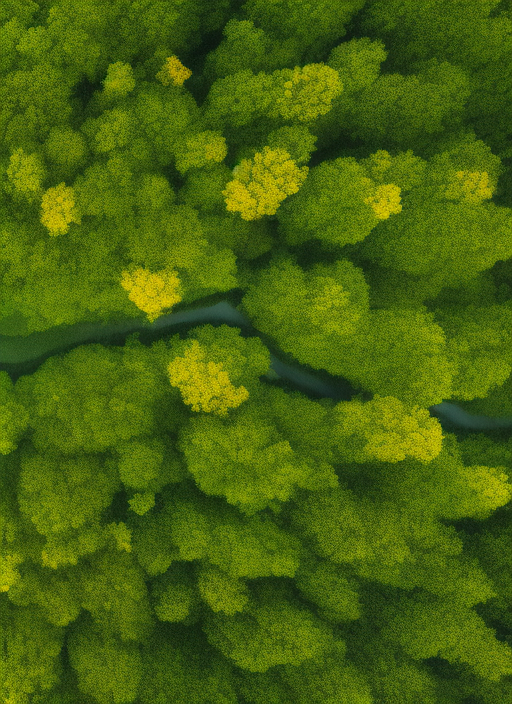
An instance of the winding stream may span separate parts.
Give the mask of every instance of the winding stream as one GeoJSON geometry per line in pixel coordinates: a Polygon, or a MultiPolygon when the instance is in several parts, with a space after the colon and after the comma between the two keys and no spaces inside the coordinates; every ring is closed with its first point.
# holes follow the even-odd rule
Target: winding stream
{"type": "MultiPolygon", "coordinates": [[[[172,329],[177,332],[205,323],[216,325],[226,324],[240,328],[243,335],[248,336],[258,335],[270,350],[271,366],[264,378],[275,383],[282,382],[315,398],[329,397],[338,400],[350,400],[357,391],[347,381],[316,370],[309,371],[306,365],[299,366],[281,360],[290,358],[272,346],[270,339],[255,329],[247,318],[227,299],[213,304],[162,316],[151,324],[139,318],[115,323],[86,322],[56,327],[46,331],[33,333],[27,336],[14,336],[0,335],[0,371],[7,371],[14,381],[24,374],[32,374],[49,356],[67,351],[82,344],[97,342],[122,345],[129,334],[139,331],[141,342],[149,342],[164,336],[172,329]]],[[[475,431],[490,431],[512,428],[512,417],[496,418],[472,415],[453,403],[444,402],[429,408],[431,415],[437,417],[444,426],[475,431]]]]}

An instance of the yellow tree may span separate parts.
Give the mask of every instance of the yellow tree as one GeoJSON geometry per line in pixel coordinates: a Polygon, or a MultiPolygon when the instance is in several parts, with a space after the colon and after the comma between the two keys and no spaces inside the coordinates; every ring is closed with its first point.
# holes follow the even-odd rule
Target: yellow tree
{"type": "Polygon", "coordinates": [[[379,220],[383,220],[389,218],[390,214],[397,214],[401,212],[402,208],[400,195],[401,189],[397,186],[393,184],[384,184],[377,187],[374,193],[363,201],[370,206],[379,220]]]}
{"type": "Polygon", "coordinates": [[[182,299],[182,292],[180,282],[176,271],[163,270],[153,274],[147,269],[140,267],[131,272],[123,271],[121,285],[129,293],[129,298],[138,308],[146,313],[151,323],[162,314],[163,310],[172,307],[182,299]]]}
{"type": "Polygon", "coordinates": [[[50,188],[43,194],[41,205],[42,211],[40,221],[48,230],[50,235],[55,236],[67,233],[70,222],[81,223],[81,218],[75,204],[75,195],[73,187],[67,187],[63,181],[58,186],[50,188]]]}
{"type": "Polygon", "coordinates": [[[236,408],[249,398],[249,392],[244,386],[234,387],[230,380],[227,372],[223,370],[223,364],[205,360],[205,353],[200,344],[197,340],[192,340],[183,357],[178,356],[167,366],[171,385],[180,389],[185,404],[190,405],[193,411],[203,411],[225,417],[229,408],[236,408]]]}
{"type": "Polygon", "coordinates": [[[180,86],[192,75],[192,71],[183,65],[177,57],[174,55],[167,58],[166,62],[158,73],[156,74],[156,78],[165,86],[171,85],[180,86]]]}
{"type": "Polygon", "coordinates": [[[234,180],[227,183],[226,188],[222,193],[225,198],[227,210],[231,212],[240,212],[242,219],[247,220],[259,219],[264,215],[271,215],[276,212],[281,202],[289,195],[296,193],[306,178],[309,170],[306,166],[298,167],[286,150],[280,148],[272,149],[266,145],[262,153],[257,151],[253,160],[245,159],[233,170],[234,180]]]}

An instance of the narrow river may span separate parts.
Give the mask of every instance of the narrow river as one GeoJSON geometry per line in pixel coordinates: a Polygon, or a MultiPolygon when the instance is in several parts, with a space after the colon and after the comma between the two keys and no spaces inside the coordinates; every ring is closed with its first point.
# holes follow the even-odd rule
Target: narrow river
{"type": "MultiPolygon", "coordinates": [[[[247,336],[259,335],[271,354],[271,368],[265,376],[268,381],[284,384],[300,390],[313,398],[329,397],[338,400],[349,400],[357,392],[348,381],[307,367],[291,363],[289,357],[273,346],[269,338],[255,329],[247,318],[236,310],[236,296],[231,301],[224,300],[204,306],[165,315],[150,324],[138,318],[115,323],[85,322],[67,326],[61,326],[42,332],[33,333],[27,336],[12,336],[0,335],[0,371],[7,371],[14,381],[22,375],[33,373],[43,361],[54,354],[67,351],[82,344],[97,342],[121,345],[129,334],[139,331],[141,342],[148,343],[165,335],[170,331],[181,332],[197,325],[208,323],[215,325],[226,324],[240,328],[242,333],[247,336]]],[[[454,403],[444,402],[429,408],[431,415],[438,418],[446,430],[463,429],[469,431],[496,431],[512,428],[512,416],[499,418],[471,415],[454,403]]]]}

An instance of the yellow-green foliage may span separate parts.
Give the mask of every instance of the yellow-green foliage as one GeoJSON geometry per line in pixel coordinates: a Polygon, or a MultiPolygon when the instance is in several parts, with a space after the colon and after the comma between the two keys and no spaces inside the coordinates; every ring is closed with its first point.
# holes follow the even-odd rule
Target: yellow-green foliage
{"type": "Polygon", "coordinates": [[[260,218],[264,215],[271,215],[276,212],[281,202],[288,196],[297,192],[304,181],[309,170],[306,166],[298,167],[286,150],[278,148],[274,150],[266,146],[262,152],[257,152],[253,160],[245,159],[233,170],[234,179],[227,184],[226,189],[222,192],[225,197],[227,210],[231,212],[240,212],[242,218],[246,220],[254,220],[260,218]]]}
{"type": "Polygon", "coordinates": [[[245,386],[234,387],[230,380],[227,372],[223,370],[223,364],[205,360],[205,353],[197,340],[193,340],[183,357],[177,357],[167,366],[171,385],[180,389],[184,403],[191,406],[191,410],[217,414],[226,417],[228,408],[236,408],[250,396],[245,386]]]}
{"type": "Polygon", "coordinates": [[[9,180],[16,194],[32,202],[42,194],[42,183],[46,175],[46,170],[40,158],[36,153],[30,154],[26,154],[22,148],[18,148],[10,157],[10,164],[6,172],[9,180]]]}
{"type": "Polygon", "coordinates": [[[121,286],[129,293],[129,298],[141,310],[147,314],[148,320],[152,322],[162,315],[163,311],[172,307],[182,299],[181,285],[176,271],[163,271],[151,273],[149,270],[139,267],[132,272],[124,271],[121,286]]]}
{"type": "Polygon", "coordinates": [[[363,323],[368,309],[368,288],[362,271],[349,260],[340,259],[331,265],[317,263],[306,272],[288,256],[277,257],[266,267],[261,269],[257,278],[243,299],[244,309],[260,330],[274,337],[281,348],[314,367],[328,368],[338,357],[337,350],[344,341],[351,345],[353,335],[363,323]]]}
{"type": "Polygon", "coordinates": [[[186,458],[188,468],[203,493],[215,496],[225,496],[228,503],[237,507],[248,516],[271,506],[277,509],[279,502],[286,502],[295,494],[297,487],[313,489],[338,485],[332,466],[324,462],[317,463],[293,449],[290,443],[274,424],[269,424],[265,414],[256,406],[249,403],[242,405],[236,415],[226,421],[213,415],[196,417],[182,431],[179,445],[186,458]],[[214,447],[223,447],[222,454],[215,454],[214,447]]]}
{"type": "Polygon", "coordinates": [[[460,306],[441,307],[436,310],[436,319],[442,326],[447,336],[447,350],[449,359],[453,361],[456,369],[452,384],[454,398],[469,400],[484,398],[503,385],[512,373],[512,310],[510,305],[498,305],[494,304],[484,305],[486,299],[481,299],[481,305],[470,304],[464,307],[460,306]]]}
{"type": "Polygon", "coordinates": [[[413,187],[422,183],[428,162],[420,157],[414,154],[412,150],[401,151],[393,156],[386,150],[378,150],[359,162],[366,170],[369,177],[379,185],[389,184],[393,184],[399,188],[401,192],[411,190],[413,187]]]}
{"type": "Polygon", "coordinates": [[[370,205],[379,220],[385,220],[392,214],[397,214],[401,212],[402,206],[400,203],[400,195],[401,189],[397,186],[393,184],[379,185],[372,196],[365,199],[364,202],[370,205]]]}
{"type": "Polygon", "coordinates": [[[220,132],[208,130],[190,136],[185,138],[184,143],[178,145],[176,152],[176,167],[182,174],[191,168],[199,168],[207,165],[211,165],[223,161],[227,154],[227,148],[226,141],[220,132]]]}
{"type": "Polygon", "coordinates": [[[277,115],[286,120],[297,120],[301,122],[309,122],[321,115],[325,115],[331,108],[332,101],[342,93],[343,86],[337,71],[321,63],[319,64],[309,64],[302,67],[296,66],[293,70],[289,69],[274,72],[273,76],[279,79],[279,90],[269,115],[273,117],[277,115]]]}
{"type": "Polygon", "coordinates": [[[474,172],[460,170],[454,174],[454,178],[445,189],[445,197],[450,200],[458,200],[468,203],[478,204],[487,199],[491,198],[494,190],[491,186],[488,173],[484,172],[472,171],[474,172]]]}
{"type": "Polygon", "coordinates": [[[176,86],[180,86],[192,75],[192,71],[183,65],[176,55],[167,58],[165,63],[159,72],[156,74],[156,78],[165,86],[173,85],[176,86]]]}
{"type": "Polygon", "coordinates": [[[81,217],[75,205],[75,197],[74,188],[65,185],[63,181],[58,186],[50,188],[43,194],[41,204],[41,223],[47,228],[50,235],[55,236],[68,233],[70,222],[81,224],[81,217]]]}
{"type": "Polygon", "coordinates": [[[87,152],[87,146],[85,138],[81,133],[74,130],[68,125],[52,127],[45,143],[45,151],[48,158],[52,164],[64,169],[69,173],[73,171],[78,166],[84,162],[84,158],[87,152]]]}
{"type": "Polygon", "coordinates": [[[103,82],[105,94],[111,97],[124,97],[135,88],[136,82],[133,74],[133,70],[130,64],[120,61],[110,64],[107,68],[107,74],[103,82]]]}
{"type": "Polygon", "coordinates": [[[364,403],[356,400],[338,403],[332,413],[333,431],[332,439],[338,456],[346,461],[365,462],[373,459],[383,462],[399,462],[409,457],[429,463],[441,452],[443,435],[441,425],[437,419],[431,417],[427,409],[416,407],[408,410],[402,402],[391,396],[381,397],[377,393],[371,401],[364,403]]]}

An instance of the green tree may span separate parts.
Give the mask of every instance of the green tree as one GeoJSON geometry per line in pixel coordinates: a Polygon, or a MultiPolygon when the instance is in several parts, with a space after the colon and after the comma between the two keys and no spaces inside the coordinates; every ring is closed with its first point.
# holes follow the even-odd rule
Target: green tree
{"type": "MultiPolygon", "coordinates": [[[[280,228],[288,245],[296,245],[312,238],[316,238],[338,247],[359,242],[366,238],[381,220],[389,218],[390,214],[400,211],[400,188],[393,184],[377,186],[366,174],[365,169],[352,156],[323,162],[311,169],[307,179],[298,193],[282,205],[277,214],[280,228]]],[[[391,216],[390,223],[395,220],[391,216]]]]}
{"type": "Polygon", "coordinates": [[[89,612],[96,627],[107,635],[113,635],[125,642],[129,641],[144,642],[151,632],[155,624],[155,618],[150,602],[150,597],[143,569],[134,558],[130,550],[117,546],[113,548],[111,540],[109,545],[82,560],[81,568],[78,573],[76,583],[82,608],[89,612]]]}
{"type": "Polygon", "coordinates": [[[167,487],[162,491],[165,502],[164,508],[158,513],[149,513],[141,517],[131,515],[128,522],[132,531],[133,552],[149,577],[165,573],[175,561],[191,561],[202,560],[206,562],[204,566],[213,565],[233,579],[253,579],[261,577],[293,577],[299,565],[302,548],[300,541],[295,536],[275,522],[270,516],[261,513],[249,516],[219,498],[211,497],[186,482],[172,488],[167,487]]]}
{"type": "Polygon", "coordinates": [[[204,123],[216,130],[222,129],[226,126],[239,127],[248,125],[266,114],[273,100],[273,90],[274,84],[273,77],[261,71],[256,74],[249,68],[216,80],[210,89],[205,102],[202,107],[202,118],[204,123]]]}
{"type": "Polygon", "coordinates": [[[67,644],[70,660],[78,678],[78,689],[82,694],[89,695],[102,704],[127,704],[135,701],[142,676],[142,663],[141,656],[136,644],[124,642],[114,636],[103,633],[94,628],[90,621],[83,620],[72,627],[67,644]]]}
{"type": "Polygon", "coordinates": [[[363,256],[383,266],[430,279],[432,295],[436,295],[443,286],[456,286],[467,281],[478,273],[491,267],[497,260],[510,258],[512,246],[508,237],[512,220],[512,212],[509,208],[499,207],[493,203],[441,202],[416,201],[414,207],[405,209],[401,216],[384,221],[362,246],[363,256]],[[464,237],[459,236],[461,232],[466,233],[464,237]]]}
{"type": "Polygon", "coordinates": [[[156,271],[166,269],[177,271],[183,290],[183,302],[187,303],[219,291],[227,291],[237,286],[237,274],[236,258],[233,252],[225,246],[217,246],[206,239],[197,210],[186,204],[177,204],[165,209],[155,209],[142,215],[126,232],[126,247],[131,261],[146,268],[156,271]]]}
{"type": "Polygon", "coordinates": [[[0,636],[2,640],[2,679],[0,685],[0,695],[6,700],[28,704],[32,695],[43,692],[45,697],[59,680],[62,673],[62,664],[60,658],[65,636],[63,628],[49,624],[38,609],[33,606],[25,607],[15,606],[3,598],[0,602],[1,615],[2,613],[0,636]]]}
{"type": "Polygon", "coordinates": [[[82,528],[98,519],[110,504],[114,494],[119,488],[119,480],[114,463],[110,461],[101,466],[100,458],[90,455],[64,457],[47,453],[43,455],[31,451],[24,454],[21,459],[20,485],[18,497],[21,512],[29,517],[41,534],[46,535],[82,528]]]}
{"type": "Polygon", "coordinates": [[[465,662],[481,677],[495,681],[512,673],[511,657],[512,651],[509,645],[496,639],[494,630],[488,627],[477,613],[448,600],[442,601],[428,594],[419,592],[412,595],[402,594],[392,607],[383,607],[383,615],[387,615],[387,623],[383,627],[383,637],[392,642],[398,642],[407,654],[414,659],[423,659],[439,655],[450,662],[465,662]]]}
{"type": "Polygon", "coordinates": [[[362,271],[348,260],[339,260],[333,265],[317,264],[305,273],[290,256],[279,256],[259,273],[257,281],[249,289],[242,301],[243,308],[257,329],[275,338],[280,348],[316,368],[328,368],[334,348],[346,339],[351,340],[368,313],[368,290],[362,271]]]}
{"type": "Polygon", "coordinates": [[[11,71],[3,78],[0,93],[2,107],[0,111],[0,139],[13,150],[24,144],[30,152],[37,145],[39,135],[45,139],[53,125],[68,121],[72,112],[70,101],[70,95],[73,82],[67,74],[47,61],[43,61],[29,68],[11,71]]]}
{"type": "Polygon", "coordinates": [[[491,305],[485,306],[470,305],[463,308],[436,309],[436,318],[447,336],[448,357],[456,362],[457,372],[452,381],[452,394],[456,399],[470,400],[477,398],[484,398],[493,387],[500,387],[510,375],[512,371],[512,311],[510,306],[491,305]]]}
{"type": "Polygon", "coordinates": [[[55,174],[57,179],[61,177],[68,181],[73,176],[79,167],[84,166],[87,153],[87,148],[85,138],[81,133],[74,130],[69,126],[57,126],[51,128],[45,143],[45,152],[52,167],[52,175],[55,174]]]}
{"type": "Polygon", "coordinates": [[[249,591],[246,583],[238,578],[233,577],[217,567],[213,565],[206,565],[202,567],[198,576],[198,587],[202,598],[215,613],[220,612],[230,615],[243,611],[249,601],[249,591]]]}
{"type": "Polygon", "coordinates": [[[317,658],[334,646],[334,639],[332,629],[316,617],[291,595],[286,586],[266,581],[253,586],[251,604],[244,613],[230,616],[223,614],[207,614],[204,629],[209,642],[217,648],[238,666],[251,672],[264,672],[277,665],[289,664],[298,666],[310,659],[317,658]]]}
{"type": "Polygon", "coordinates": [[[331,466],[325,462],[319,468],[293,451],[289,443],[264,417],[258,407],[243,404],[233,419],[225,421],[219,418],[202,416],[191,420],[188,426],[183,429],[180,435],[180,448],[185,456],[188,469],[203,492],[209,495],[225,497],[227,501],[248,515],[252,515],[266,507],[279,506],[279,502],[286,502],[294,494],[297,487],[314,489],[319,485],[333,486],[338,483],[331,466]],[[220,447],[224,448],[221,455],[214,449],[220,447]]]}
{"type": "MultiPolygon", "coordinates": [[[[490,267],[498,260],[509,256],[508,238],[504,235],[510,228],[510,209],[498,206],[490,200],[502,170],[500,159],[480,140],[476,140],[474,134],[470,133],[446,139],[443,150],[426,162],[419,162],[417,176],[404,195],[403,202],[404,208],[399,217],[382,222],[360,246],[359,256],[389,270],[395,269],[419,282],[423,300],[437,296],[443,287],[459,287],[490,267]]],[[[365,160],[372,172],[377,168],[365,160]]],[[[394,287],[398,280],[395,276],[394,287]]]]}
{"type": "Polygon", "coordinates": [[[8,454],[16,449],[19,441],[28,426],[29,416],[29,411],[20,403],[16,397],[15,388],[7,372],[1,371],[0,377],[0,454],[8,454]]]}
{"type": "Polygon", "coordinates": [[[369,617],[358,623],[356,628],[350,628],[346,639],[357,665],[365,674],[371,686],[371,690],[374,700],[380,698],[384,701],[399,701],[409,704],[419,701],[429,704],[447,703],[452,700],[444,699],[448,687],[436,691],[437,681],[427,664],[414,660],[397,645],[384,640],[369,617]]]}
{"type": "Polygon", "coordinates": [[[377,39],[373,41],[367,37],[357,37],[348,41],[344,41],[333,48],[330,52],[327,64],[336,70],[343,86],[342,93],[333,99],[332,108],[327,114],[319,116],[311,128],[318,137],[319,148],[335,145],[337,140],[343,135],[348,135],[351,124],[350,117],[363,90],[373,84],[377,79],[380,73],[380,65],[386,58],[388,53],[385,49],[383,42],[377,39]]]}
{"type": "Polygon", "coordinates": [[[420,65],[433,57],[451,62],[471,73],[472,92],[467,104],[466,113],[482,138],[504,157],[511,154],[507,136],[510,132],[510,116],[505,107],[510,101],[510,92],[512,65],[510,58],[511,38],[511,22],[508,8],[497,0],[489,0],[485,2],[456,0],[448,5],[437,0],[427,8],[424,4],[415,0],[405,4],[396,0],[388,1],[377,0],[366,7],[362,15],[360,26],[364,35],[378,35],[391,47],[390,58],[394,67],[403,72],[420,65]]]}
{"type": "Polygon", "coordinates": [[[95,154],[107,153],[114,150],[123,148],[133,141],[135,134],[135,125],[134,117],[132,112],[122,107],[115,107],[111,109],[103,111],[101,115],[97,118],[89,118],[81,125],[81,131],[87,138],[88,143],[95,154]]]}
{"type": "Polygon", "coordinates": [[[349,117],[351,135],[362,139],[371,145],[386,143],[398,147],[411,147],[418,149],[429,145],[433,135],[441,133],[447,129],[452,130],[461,125],[464,106],[470,95],[470,83],[468,75],[460,67],[435,59],[416,75],[388,74],[381,74],[374,83],[363,89],[356,100],[349,117]]]}
{"type": "Polygon", "coordinates": [[[165,704],[172,698],[176,704],[208,704],[213,701],[223,704],[237,704],[238,700],[233,674],[234,667],[209,644],[201,628],[192,626],[186,629],[174,624],[167,625],[159,624],[159,628],[155,630],[149,642],[142,647],[142,654],[144,673],[140,687],[140,699],[143,704],[165,704]]]}
{"type": "Polygon", "coordinates": [[[46,169],[41,159],[37,153],[29,154],[24,153],[23,149],[19,148],[10,156],[10,164],[6,172],[9,180],[12,191],[14,197],[26,199],[31,203],[41,196],[43,192],[42,184],[46,176],[46,169]]]}
{"type": "Polygon", "coordinates": [[[29,425],[34,431],[32,438],[34,445],[40,452],[57,451],[70,455],[80,452],[102,452],[120,442],[154,433],[161,409],[165,406],[170,413],[168,420],[172,425],[172,405],[179,402],[165,382],[164,371],[148,349],[140,344],[122,351],[118,348],[107,348],[99,344],[79,347],[63,357],[52,357],[43,364],[34,375],[21,377],[16,385],[20,400],[30,411],[29,425]]]}
{"type": "Polygon", "coordinates": [[[340,4],[337,0],[322,0],[316,3],[309,0],[298,3],[288,0],[269,4],[261,0],[248,0],[243,7],[247,17],[272,36],[278,45],[280,38],[295,37],[298,44],[298,53],[315,56],[321,53],[334,42],[346,34],[346,27],[353,14],[357,13],[363,5],[362,0],[348,0],[340,4]]]}
{"type": "Polygon", "coordinates": [[[191,168],[199,168],[212,165],[223,161],[227,154],[226,140],[219,132],[208,130],[203,132],[197,133],[185,138],[184,142],[177,147],[176,154],[176,167],[182,175],[191,168]]]}
{"type": "Polygon", "coordinates": [[[317,137],[311,133],[309,129],[303,125],[294,125],[292,126],[284,126],[272,131],[268,134],[266,139],[268,146],[272,149],[281,148],[288,152],[293,160],[298,164],[308,163],[311,155],[316,149],[315,144],[317,137]]]}
{"type": "Polygon", "coordinates": [[[505,474],[498,469],[485,467],[464,467],[461,462],[445,453],[436,460],[435,475],[449,462],[452,486],[440,495],[439,484],[427,483],[425,488],[418,489],[420,477],[425,476],[418,463],[407,465],[408,476],[398,496],[393,495],[393,483],[398,479],[392,468],[386,478],[375,481],[375,465],[352,467],[347,463],[339,473],[350,489],[339,487],[309,494],[296,500],[287,513],[300,538],[306,539],[318,557],[344,567],[359,578],[372,581],[372,590],[383,584],[409,591],[419,587],[440,598],[455,601],[468,608],[497,596],[493,584],[478,562],[469,555],[462,553],[463,543],[454,528],[443,525],[438,518],[456,518],[448,504],[464,477],[471,478],[471,485],[464,489],[464,503],[456,516],[487,517],[496,507],[510,502],[510,488],[505,474]],[[484,476],[494,483],[491,497],[485,497],[484,476]],[[372,499],[361,493],[370,486],[374,490],[372,499]],[[406,490],[411,491],[411,500],[407,503],[406,490]]]}
{"type": "Polygon", "coordinates": [[[223,29],[224,38],[218,46],[207,54],[203,71],[205,76],[211,81],[249,69],[255,72],[262,71],[268,72],[294,62],[298,52],[298,41],[293,37],[287,37],[277,45],[268,34],[254,24],[253,20],[231,18],[225,25],[223,29]]]}
{"type": "Polygon", "coordinates": [[[136,187],[132,160],[121,154],[115,152],[105,161],[97,162],[86,168],[84,172],[77,177],[73,185],[73,190],[76,195],[78,209],[82,216],[93,216],[110,219],[117,223],[130,216],[130,212],[134,204],[136,187]]]}
{"type": "Polygon", "coordinates": [[[133,73],[132,67],[128,64],[119,61],[108,65],[107,74],[103,82],[105,95],[110,99],[116,98],[123,98],[135,88],[136,82],[133,73]]]}
{"type": "Polygon", "coordinates": [[[7,594],[9,601],[18,606],[26,607],[32,604],[38,607],[46,622],[58,627],[66,627],[77,619],[81,611],[80,600],[76,587],[76,574],[68,570],[55,570],[47,566],[43,567],[25,562],[21,570],[20,579],[10,587],[7,594]]]}
{"type": "Polygon", "coordinates": [[[155,505],[155,494],[161,490],[165,485],[181,481],[184,477],[185,471],[182,460],[173,448],[166,436],[162,438],[157,437],[134,439],[116,444],[115,448],[118,458],[118,469],[120,478],[125,488],[131,496],[128,502],[131,509],[142,516],[155,505]]]}
{"type": "Polygon", "coordinates": [[[392,396],[405,403],[426,408],[451,397],[453,376],[456,370],[453,362],[448,359],[446,337],[440,325],[435,322],[434,315],[424,309],[396,308],[371,310],[365,322],[357,333],[338,350],[331,349],[328,370],[332,373],[348,378],[352,383],[382,396],[392,396]]]}
{"type": "Polygon", "coordinates": [[[173,161],[175,148],[183,139],[183,133],[190,128],[194,122],[199,122],[200,118],[199,108],[191,94],[176,86],[165,87],[154,82],[147,82],[142,84],[134,99],[132,111],[138,126],[136,136],[149,143],[151,150],[150,163],[162,166],[167,166],[173,161]]]}
{"type": "Polygon", "coordinates": [[[335,623],[344,623],[357,620],[361,617],[361,606],[359,598],[357,583],[350,575],[349,571],[344,569],[344,565],[338,565],[328,560],[320,560],[312,553],[302,561],[295,580],[297,587],[305,598],[317,605],[322,618],[335,623]]]}

